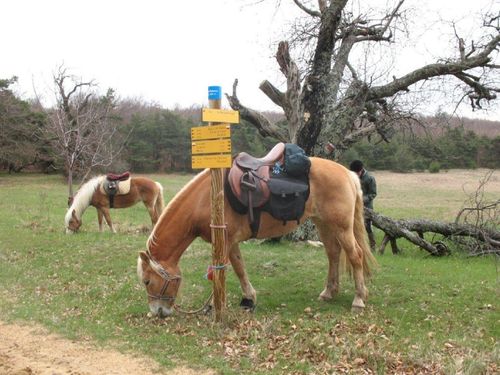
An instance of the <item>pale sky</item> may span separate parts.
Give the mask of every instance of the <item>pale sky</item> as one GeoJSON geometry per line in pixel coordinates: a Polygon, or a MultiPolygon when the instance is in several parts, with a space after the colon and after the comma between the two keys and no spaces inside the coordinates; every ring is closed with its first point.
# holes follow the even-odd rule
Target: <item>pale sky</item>
{"type": "MultiPolygon", "coordinates": [[[[140,1],[120,0],[1,0],[0,5],[0,34],[2,38],[2,54],[0,60],[0,78],[20,77],[16,90],[26,98],[34,96],[33,86],[46,97],[50,96],[52,74],[62,62],[71,73],[86,80],[94,79],[104,92],[108,87],[114,88],[122,98],[133,97],[160,104],[165,107],[203,105],[207,103],[207,86],[220,84],[224,92],[230,92],[235,78],[239,79],[238,96],[245,105],[260,110],[279,110],[257,87],[266,78],[278,87],[283,87],[284,80],[273,57],[283,31],[294,16],[300,13],[290,0],[281,0],[282,5],[276,9],[277,0],[144,0],[140,1]]],[[[409,42],[398,52],[393,71],[400,75],[426,63],[430,63],[443,52],[441,41],[448,49],[449,45],[439,29],[448,26],[443,20],[458,18],[465,33],[470,26],[469,21],[484,8],[498,7],[498,1],[484,0],[406,0],[406,6],[414,9],[418,16],[410,25],[416,30],[412,35],[421,37],[421,42],[409,42]],[[438,29],[436,33],[431,32],[432,27],[438,29]]],[[[394,4],[397,0],[357,0],[351,4],[394,4]]],[[[478,117],[500,120],[498,107],[478,117]]],[[[465,107],[461,114],[469,115],[465,107]]]]}

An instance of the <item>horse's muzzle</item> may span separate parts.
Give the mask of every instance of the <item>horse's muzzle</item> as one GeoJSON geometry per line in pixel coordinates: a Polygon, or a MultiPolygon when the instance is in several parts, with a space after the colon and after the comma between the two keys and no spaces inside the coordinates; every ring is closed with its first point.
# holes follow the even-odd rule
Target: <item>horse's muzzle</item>
{"type": "Polygon", "coordinates": [[[173,311],[172,309],[168,308],[164,308],[160,307],[158,310],[158,315],[160,318],[164,318],[168,316],[172,315],[173,311]]]}
{"type": "Polygon", "coordinates": [[[160,318],[164,318],[169,316],[173,314],[173,309],[171,308],[166,307],[162,306],[154,306],[156,307],[151,307],[150,309],[153,315],[157,316],[160,318]]]}

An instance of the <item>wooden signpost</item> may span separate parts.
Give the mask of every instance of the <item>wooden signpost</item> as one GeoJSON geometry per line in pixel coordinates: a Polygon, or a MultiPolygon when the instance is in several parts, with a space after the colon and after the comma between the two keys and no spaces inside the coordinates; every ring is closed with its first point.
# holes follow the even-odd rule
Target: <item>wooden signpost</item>
{"type": "Polygon", "coordinates": [[[231,154],[230,123],[239,123],[239,112],[221,109],[222,90],[220,86],[209,86],[208,90],[209,108],[202,109],[202,122],[208,122],[209,126],[196,127],[191,129],[192,150],[192,169],[210,168],[211,172],[211,222],[212,262],[211,270],[213,285],[213,296],[215,315],[215,320],[220,323],[223,319],[223,311],[226,305],[225,280],[225,268],[228,262],[228,250],[225,242],[226,234],[226,224],[224,218],[223,168],[229,168],[231,164],[231,154]]]}

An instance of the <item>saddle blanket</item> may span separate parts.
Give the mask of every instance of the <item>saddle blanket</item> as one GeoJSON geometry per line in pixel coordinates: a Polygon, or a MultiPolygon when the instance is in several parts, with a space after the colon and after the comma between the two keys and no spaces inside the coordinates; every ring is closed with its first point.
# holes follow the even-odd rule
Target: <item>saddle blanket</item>
{"type": "Polygon", "coordinates": [[[105,178],[99,187],[102,194],[108,195],[108,193],[106,190],[106,186],[111,182],[116,184],[117,186],[117,190],[115,195],[124,195],[129,193],[130,191],[131,178],[129,176],[129,178],[123,181],[109,181],[109,180],[105,178]]]}

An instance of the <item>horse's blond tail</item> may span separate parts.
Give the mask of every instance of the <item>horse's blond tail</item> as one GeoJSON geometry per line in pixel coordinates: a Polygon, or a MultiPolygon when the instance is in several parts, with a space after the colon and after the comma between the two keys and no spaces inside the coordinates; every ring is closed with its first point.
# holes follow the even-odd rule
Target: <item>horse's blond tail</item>
{"type": "Polygon", "coordinates": [[[357,189],[354,217],[354,224],[353,229],[356,242],[356,249],[361,252],[361,256],[363,260],[363,270],[365,277],[369,277],[371,274],[372,268],[377,266],[377,262],[371,251],[367,241],[365,224],[364,219],[364,213],[363,194],[358,176],[351,172],[351,176],[356,186],[356,191],[357,189]]]}
{"type": "Polygon", "coordinates": [[[356,200],[355,214],[354,227],[354,234],[357,244],[358,251],[361,251],[362,255],[363,263],[363,269],[365,277],[370,277],[372,272],[372,268],[377,266],[377,262],[371,251],[365,234],[366,232],[364,220],[364,208],[362,194],[360,197],[359,193],[356,200]]]}
{"type": "Polygon", "coordinates": [[[158,219],[159,217],[163,211],[165,206],[163,194],[163,187],[159,182],[155,182],[159,189],[159,193],[156,200],[155,205],[155,209],[158,219]]]}

